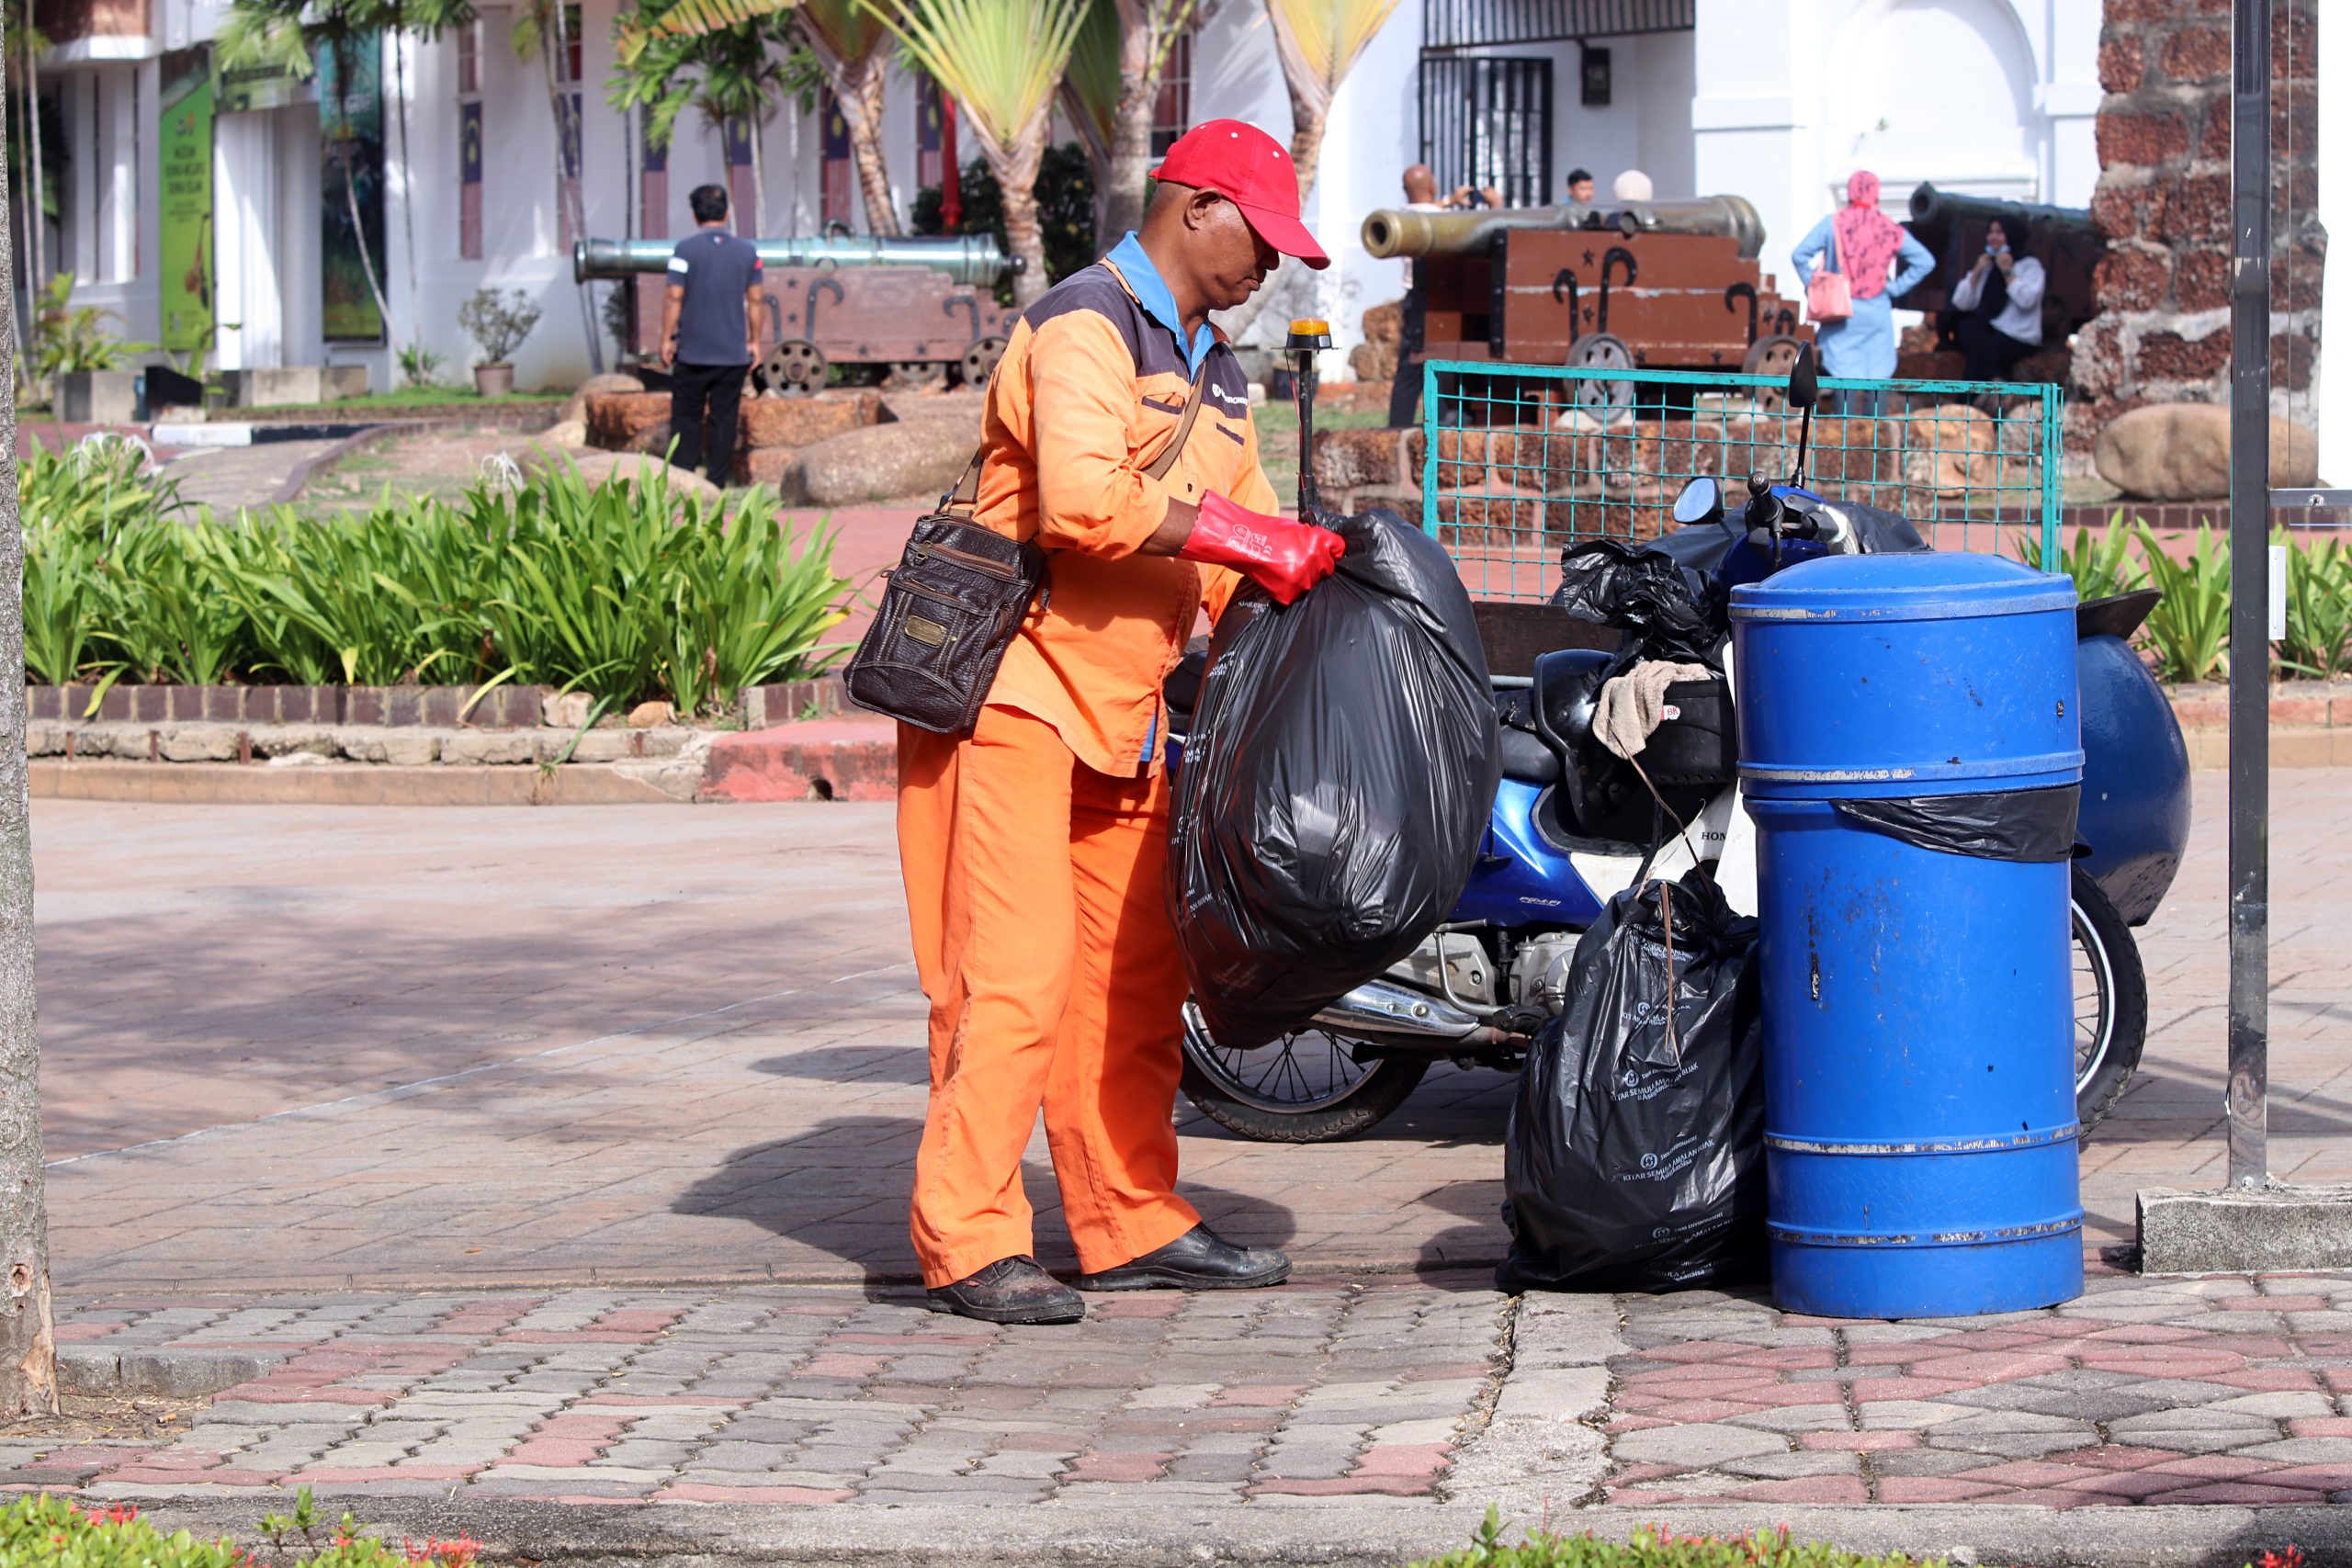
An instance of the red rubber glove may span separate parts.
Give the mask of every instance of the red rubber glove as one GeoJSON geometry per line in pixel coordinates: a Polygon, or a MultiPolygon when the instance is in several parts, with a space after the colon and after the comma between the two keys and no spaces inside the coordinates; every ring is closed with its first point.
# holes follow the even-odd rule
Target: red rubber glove
{"type": "Polygon", "coordinates": [[[1332,573],[1345,552],[1345,541],[1334,531],[1246,509],[1221,494],[1210,491],[1201,501],[1193,532],[1177,554],[1182,558],[1237,569],[1266,590],[1279,603],[1286,606],[1332,573]]]}

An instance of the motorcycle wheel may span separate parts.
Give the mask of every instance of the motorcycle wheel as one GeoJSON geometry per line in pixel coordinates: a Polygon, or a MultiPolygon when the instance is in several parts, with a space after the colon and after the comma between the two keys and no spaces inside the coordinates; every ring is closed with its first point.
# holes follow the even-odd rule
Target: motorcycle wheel
{"type": "Polygon", "coordinates": [[[2118,1102],[2141,1060],[2147,1025],[2147,993],[2143,967],[2131,930],[2104,892],[2079,864],[2072,869],[2071,908],[2077,1113],[2084,1141],[2118,1102]]]}
{"type": "Polygon", "coordinates": [[[1395,1111],[1419,1084],[1430,1064],[1427,1059],[1380,1055],[1359,1061],[1350,1049],[1350,1039],[1317,1029],[1297,1032],[1253,1050],[1228,1050],[1216,1045],[1195,1004],[1186,1001],[1182,1091],[1204,1115],[1242,1137],[1261,1142],[1304,1143],[1336,1141],[1362,1134],[1395,1111]]]}

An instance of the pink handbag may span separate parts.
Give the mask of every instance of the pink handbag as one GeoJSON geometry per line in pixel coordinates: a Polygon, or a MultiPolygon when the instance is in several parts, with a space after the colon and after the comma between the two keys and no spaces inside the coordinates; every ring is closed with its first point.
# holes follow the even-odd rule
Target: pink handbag
{"type": "Polygon", "coordinates": [[[1806,305],[1808,316],[1815,322],[1827,323],[1849,319],[1854,314],[1849,281],[1841,270],[1837,270],[1837,236],[1834,219],[1830,227],[1827,262],[1814,274],[1807,286],[1806,305]]]}

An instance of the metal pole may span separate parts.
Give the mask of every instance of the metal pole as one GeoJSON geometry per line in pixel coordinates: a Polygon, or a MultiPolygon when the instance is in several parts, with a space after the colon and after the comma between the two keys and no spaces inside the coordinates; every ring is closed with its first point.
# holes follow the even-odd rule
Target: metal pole
{"type": "Polygon", "coordinates": [[[2271,0],[2235,0],[2233,10],[2232,204],[2233,250],[2231,428],[2232,607],[2229,715],[2229,881],[2228,1183],[2234,1189],[2267,1182],[2267,803],[2268,772],[2267,586],[2270,283],[2271,0]]]}

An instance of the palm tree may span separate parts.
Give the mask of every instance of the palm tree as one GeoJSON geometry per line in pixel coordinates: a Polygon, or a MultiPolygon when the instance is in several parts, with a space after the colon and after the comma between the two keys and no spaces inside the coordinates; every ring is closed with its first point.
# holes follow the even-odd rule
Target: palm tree
{"type": "MultiPolygon", "coordinates": [[[[1394,11],[1398,0],[1263,0],[1273,28],[1293,112],[1292,152],[1302,206],[1313,187],[1331,104],[1347,73],[1394,11]]],[[[1268,287],[1223,319],[1229,336],[1239,340],[1274,299],[1277,289],[1268,287]]]]}
{"type": "Polygon", "coordinates": [[[902,232],[893,200],[881,139],[885,82],[891,48],[891,34],[863,0],[800,0],[794,17],[797,33],[821,70],[846,123],[865,206],[869,231],[877,235],[896,235],[902,232]]]}
{"type": "Polygon", "coordinates": [[[1098,248],[1106,248],[1126,231],[1140,227],[1151,154],[1150,137],[1162,74],[1174,42],[1195,21],[1195,0],[1092,0],[1062,85],[1062,107],[1088,151],[1095,183],[1098,248]]]}
{"type": "Polygon", "coordinates": [[[1302,203],[1312,189],[1331,104],[1345,75],[1394,11],[1398,0],[1265,0],[1292,107],[1294,123],[1291,147],[1302,203]]]}
{"type": "Polygon", "coordinates": [[[671,26],[668,20],[685,6],[657,11],[652,1],[623,19],[617,65],[608,84],[607,99],[616,108],[647,108],[646,136],[650,144],[668,145],[679,117],[689,107],[698,108],[716,128],[745,122],[752,158],[754,232],[768,232],[763,127],[772,101],[790,89],[790,60],[769,47],[781,41],[780,26],[770,12],[753,12],[704,27],[671,26]]]}
{"type": "MultiPolygon", "coordinates": [[[[359,51],[374,40],[381,17],[373,0],[232,0],[214,41],[221,64],[232,69],[266,66],[303,78],[313,74],[316,50],[325,49],[334,64],[338,93],[348,93],[359,51]]],[[[347,209],[367,287],[388,332],[392,316],[374,265],[356,194],[349,135],[331,137],[343,175],[347,209]]]]}
{"type": "Polygon", "coordinates": [[[1035,187],[1055,97],[1091,0],[868,0],[910,59],[957,98],[1001,188],[1009,247],[1024,265],[1013,281],[1015,304],[1031,304],[1048,287],[1035,187]]]}
{"type": "Polygon", "coordinates": [[[50,47],[32,19],[32,0],[24,0],[17,18],[6,28],[6,57],[8,62],[21,62],[24,87],[18,104],[28,173],[28,187],[21,195],[26,212],[26,299],[37,300],[46,270],[45,220],[48,197],[42,156],[37,76],[37,58],[50,47]]]}
{"type": "MultiPolygon", "coordinates": [[[[516,6],[510,38],[517,58],[526,61],[536,56],[542,61],[557,148],[560,216],[575,238],[585,234],[584,208],[581,189],[582,126],[566,103],[561,70],[570,54],[572,0],[524,0],[516,6]]],[[[602,342],[592,298],[592,285],[582,282],[577,290],[593,372],[604,372],[602,342]]]]}

